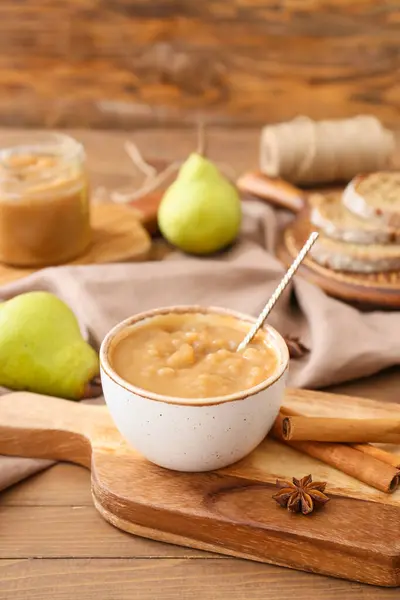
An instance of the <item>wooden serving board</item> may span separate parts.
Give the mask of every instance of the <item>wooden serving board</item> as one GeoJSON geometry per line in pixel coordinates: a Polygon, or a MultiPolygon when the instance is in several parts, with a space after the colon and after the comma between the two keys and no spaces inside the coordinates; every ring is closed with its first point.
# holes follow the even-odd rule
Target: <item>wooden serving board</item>
{"type": "MultiPolygon", "coordinates": [[[[69,265],[76,265],[97,264],[115,262],[122,262],[147,259],[151,246],[151,239],[148,233],[139,220],[135,211],[128,207],[110,203],[92,204],[92,242],[87,251],[76,259],[67,263],[69,265]]],[[[29,268],[14,268],[0,263],[0,285],[19,279],[38,270],[29,268]]]]}
{"type": "MultiPolygon", "coordinates": [[[[268,438],[249,456],[232,466],[215,472],[197,474],[172,472],[149,463],[127,445],[116,429],[105,406],[90,406],[23,392],[0,397],[0,454],[50,458],[74,462],[92,469],[92,490],[95,506],[105,519],[117,527],[130,533],[162,541],[283,566],[384,586],[400,586],[400,490],[389,496],[367,486],[333,468],[268,438]],[[317,480],[327,480],[327,492],[332,499],[323,509],[308,516],[293,514],[278,506],[272,498],[277,477],[301,477],[310,473],[317,480]]],[[[361,417],[400,416],[400,406],[395,404],[380,404],[375,401],[309,391],[287,390],[285,405],[305,414],[361,417]]],[[[400,454],[400,447],[391,450],[400,454]]]]}
{"type": "MultiPolygon", "coordinates": [[[[372,308],[378,307],[396,309],[400,308],[400,271],[393,271],[367,274],[359,273],[349,273],[342,271],[335,271],[319,264],[310,257],[306,257],[299,269],[299,274],[318,286],[331,296],[372,308]]],[[[288,265],[293,261],[305,242],[310,232],[310,225],[306,208],[284,232],[282,241],[277,253],[279,258],[288,265]]]]}

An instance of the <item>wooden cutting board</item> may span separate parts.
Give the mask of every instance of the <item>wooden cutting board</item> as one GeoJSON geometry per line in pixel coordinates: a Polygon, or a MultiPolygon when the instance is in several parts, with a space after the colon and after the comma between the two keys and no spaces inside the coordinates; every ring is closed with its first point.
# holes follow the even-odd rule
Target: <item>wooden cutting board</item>
{"type": "MultiPolygon", "coordinates": [[[[268,438],[249,456],[232,466],[215,472],[197,474],[172,472],[149,463],[125,443],[114,426],[106,407],[78,404],[59,399],[20,392],[0,397],[0,454],[50,458],[74,462],[92,469],[92,493],[95,506],[104,518],[115,526],[132,534],[190,547],[383,586],[400,586],[400,490],[391,495],[384,494],[320,462],[268,438]],[[310,515],[292,514],[277,505],[272,496],[276,489],[274,484],[277,477],[301,477],[310,473],[315,480],[326,480],[331,501],[321,510],[310,515]]],[[[287,390],[284,405],[305,414],[360,417],[400,417],[400,405],[309,391],[287,390]]],[[[391,450],[400,454],[400,446],[391,450]]]]}
{"type": "MultiPolygon", "coordinates": [[[[128,207],[110,203],[92,204],[92,243],[84,254],[74,260],[67,263],[69,265],[80,265],[145,260],[150,252],[151,244],[151,239],[148,233],[139,220],[135,211],[128,207]]],[[[29,268],[14,268],[0,263],[0,285],[22,278],[38,270],[29,268]]]]}

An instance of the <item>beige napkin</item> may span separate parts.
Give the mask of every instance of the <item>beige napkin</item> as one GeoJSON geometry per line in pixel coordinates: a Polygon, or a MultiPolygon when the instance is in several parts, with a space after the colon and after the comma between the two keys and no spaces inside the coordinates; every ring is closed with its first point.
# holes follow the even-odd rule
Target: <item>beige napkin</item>
{"type": "MultiPolygon", "coordinates": [[[[162,262],[49,268],[2,288],[0,298],[5,299],[29,290],[49,290],[68,302],[97,346],[112,325],[134,313],[155,307],[177,304],[196,304],[224,306],[254,315],[258,314],[284,272],[282,265],[267,251],[272,249],[278,224],[287,216],[281,213],[274,213],[270,207],[257,202],[248,202],[246,206],[241,240],[232,250],[210,259],[192,258],[175,252],[162,262]]],[[[299,277],[276,306],[268,321],[284,335],[296,337],[311,351],[290,363],[290,386],[317,388],[372,374],[388,366],[400,363],[400,313],[371,312],[363,313],[341,302],[328,297],[320,290],[299,277]]],[[[0,463],[0,489],[49,464],[49,462],[1,458],[0,463]]]]}

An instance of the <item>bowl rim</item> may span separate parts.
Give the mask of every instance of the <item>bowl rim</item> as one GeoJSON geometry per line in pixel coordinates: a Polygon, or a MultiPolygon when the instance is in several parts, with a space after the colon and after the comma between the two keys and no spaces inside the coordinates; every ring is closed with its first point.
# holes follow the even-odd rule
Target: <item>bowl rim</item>
{"type": "Polygon", "coordinates": [[[244,322],[253,323],[257,320],[249,315],[233,310],[216,306],[188,305],[172,305],[144,311],[131,316],[115,325],[106,335],[102,341],[99,353],[101,370],[116,384],[127,391],[145,399],[173,405],[178,405],[190,407],[209,406],[243,400],[268,388],[283,377],[289,365],[289,350],[281,334],[269,324],[264,324],[262,328],[273,338],[274,348],[278,350],[280,363],[278,368],[272,375],[255,386],[242,391],[223,396],[217,396],[206,398],[185,398],[168,396],[149,391],[131,384],[117,374],[111,365],[108,356],[113,341],[120,332],[130,326],[159,315],[196,313],[201,314],[213,314],[232,317],[244,322]]]}

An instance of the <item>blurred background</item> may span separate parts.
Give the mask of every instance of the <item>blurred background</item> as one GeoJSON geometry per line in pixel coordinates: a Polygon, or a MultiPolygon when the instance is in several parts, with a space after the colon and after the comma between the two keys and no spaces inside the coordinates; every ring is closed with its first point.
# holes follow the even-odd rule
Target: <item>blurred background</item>
{"type": "Polygon", "coordinates": [[[361,113],[373,114],[389,125],[395,125],[400,115],[400,4],[395,0],[45,0],[0,0],[0,126],[120,128],[157,126],[192,125],[202,116],[210,123],[221,125],[257,125],[290,119],[299,113],[315,119],[347,117],[361,113]]]}

